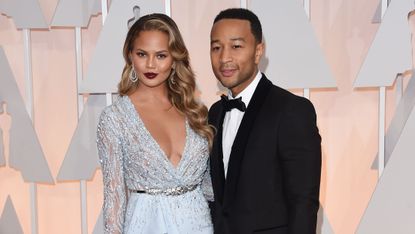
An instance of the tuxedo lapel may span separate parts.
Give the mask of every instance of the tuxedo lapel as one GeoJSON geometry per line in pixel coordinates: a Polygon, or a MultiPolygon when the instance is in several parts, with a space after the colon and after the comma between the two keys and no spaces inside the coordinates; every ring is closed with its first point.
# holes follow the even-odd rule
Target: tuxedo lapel
{"type": "Polygon", "coordinates": [[[222,136],[223,124],[225,113],[221,105],[217,113],[213,115],[217,117],[212,124],[214,125],[217,131],[213,142],[211,162],[211,175],[215,193],[215,197],[222,205],[223,199],[225,182],[224,169],[223,159],[222,144],[222,136]]]}
{"type": "MultiPolygon", "coordinates": [[[[236,136],[232,146],[228,167],[227,176],[226,178],[223,202],[224,209],[226,209],[229,205],[234,199],[236,194],[236,187],[239,179],[240,169],[249,136],[256,117],[260,110],[264,102],[270,88],[273,84],[263,75],[253,95],[246,111],[240,125],[236,136]]],[[[222,156],[222,137],[220,137],[220,151],[222,156]]],[[[220,128],[222,128],[223,119],[221,125],[220,123],[220,128]]],[[[223,161],[221,156],[222,165],[223,161]]],[[[222,136],[222,130],[220,134],[222,136]]]]}

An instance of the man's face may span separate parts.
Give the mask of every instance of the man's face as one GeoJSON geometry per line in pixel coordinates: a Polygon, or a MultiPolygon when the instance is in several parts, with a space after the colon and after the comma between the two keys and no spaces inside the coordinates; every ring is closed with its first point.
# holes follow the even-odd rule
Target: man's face
{"type": "Polygon", "coordinates": [[[256,43],[255,38],[251,31],[249,20],[231,19],[221,19],[214,24],[211,31],[211,48],[210,52],[212,68],[215,75],[222,84],[225,87],[231,90],[233,96],[237,95],[247,87],[255,77],[258,71],[258,66],[263,50],[263,43],[256,43]]]}

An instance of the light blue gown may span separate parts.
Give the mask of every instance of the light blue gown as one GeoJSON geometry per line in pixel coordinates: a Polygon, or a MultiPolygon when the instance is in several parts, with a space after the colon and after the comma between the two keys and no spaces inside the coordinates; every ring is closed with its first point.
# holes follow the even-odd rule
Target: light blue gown
{"type": "Polygon", "coordinates": [[[213,200],[213,195],[208,167],[208,160],[209,156],[207,140],[193,131],[186,120],[186,141],[184,151],[178,165],[175,168],[145,126],[127,95],[119,98],[110,106],[105,108],[101,114],[97,130],[97,146],[103,173],[104,187],[104,223],[106,233],[133,234],[141,233],[146,234],[212,234],[213,230],[207,200],[213,200]],[[186,192],[174,195],[163,193],[138,193],[133,191],[167,191],[176,188],[191,188],[186,192]]]}

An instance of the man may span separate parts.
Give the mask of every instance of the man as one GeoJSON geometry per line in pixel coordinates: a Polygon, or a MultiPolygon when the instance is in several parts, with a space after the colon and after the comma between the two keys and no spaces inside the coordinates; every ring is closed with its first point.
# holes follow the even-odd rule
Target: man
{"type": "Polygon", "coordinates": [[[316,218],[319,205],[319,193],[321,166],[321,141],[316,124],[316,117],[314,107],[307,99],[296,96],[272,84],[265,75],[260,73],[258,65],[264,50],[261,25],[256,15],[247,9],[228,9],[221,12],[216,16],[211,32],[211,61],[214,74],[224,87],[229,88],[229,94],[213,105],[209,112],[209,121],[217,130],[211,154],[211,171],[215,200],[211,205],[215,232],[220,234],[269,233],[316,233],[316,218]]]}

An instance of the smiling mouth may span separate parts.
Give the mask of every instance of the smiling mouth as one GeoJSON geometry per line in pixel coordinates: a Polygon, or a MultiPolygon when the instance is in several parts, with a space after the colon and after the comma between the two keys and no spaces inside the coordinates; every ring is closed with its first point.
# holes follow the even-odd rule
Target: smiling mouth
{"type": "Polygon", "coordinates": [[[144,76],[149,79],[151,79],[155,78],[158,74],[159,73],[155,73],[147,72],[149,73],[144,73],[144,76]]]}
{"type": "Polygon", "coordinates": [[[236,69],[225,69],[220,71],[223,76],[225,77],[229,77],[233,75],[235,73],[236,69]]]}

